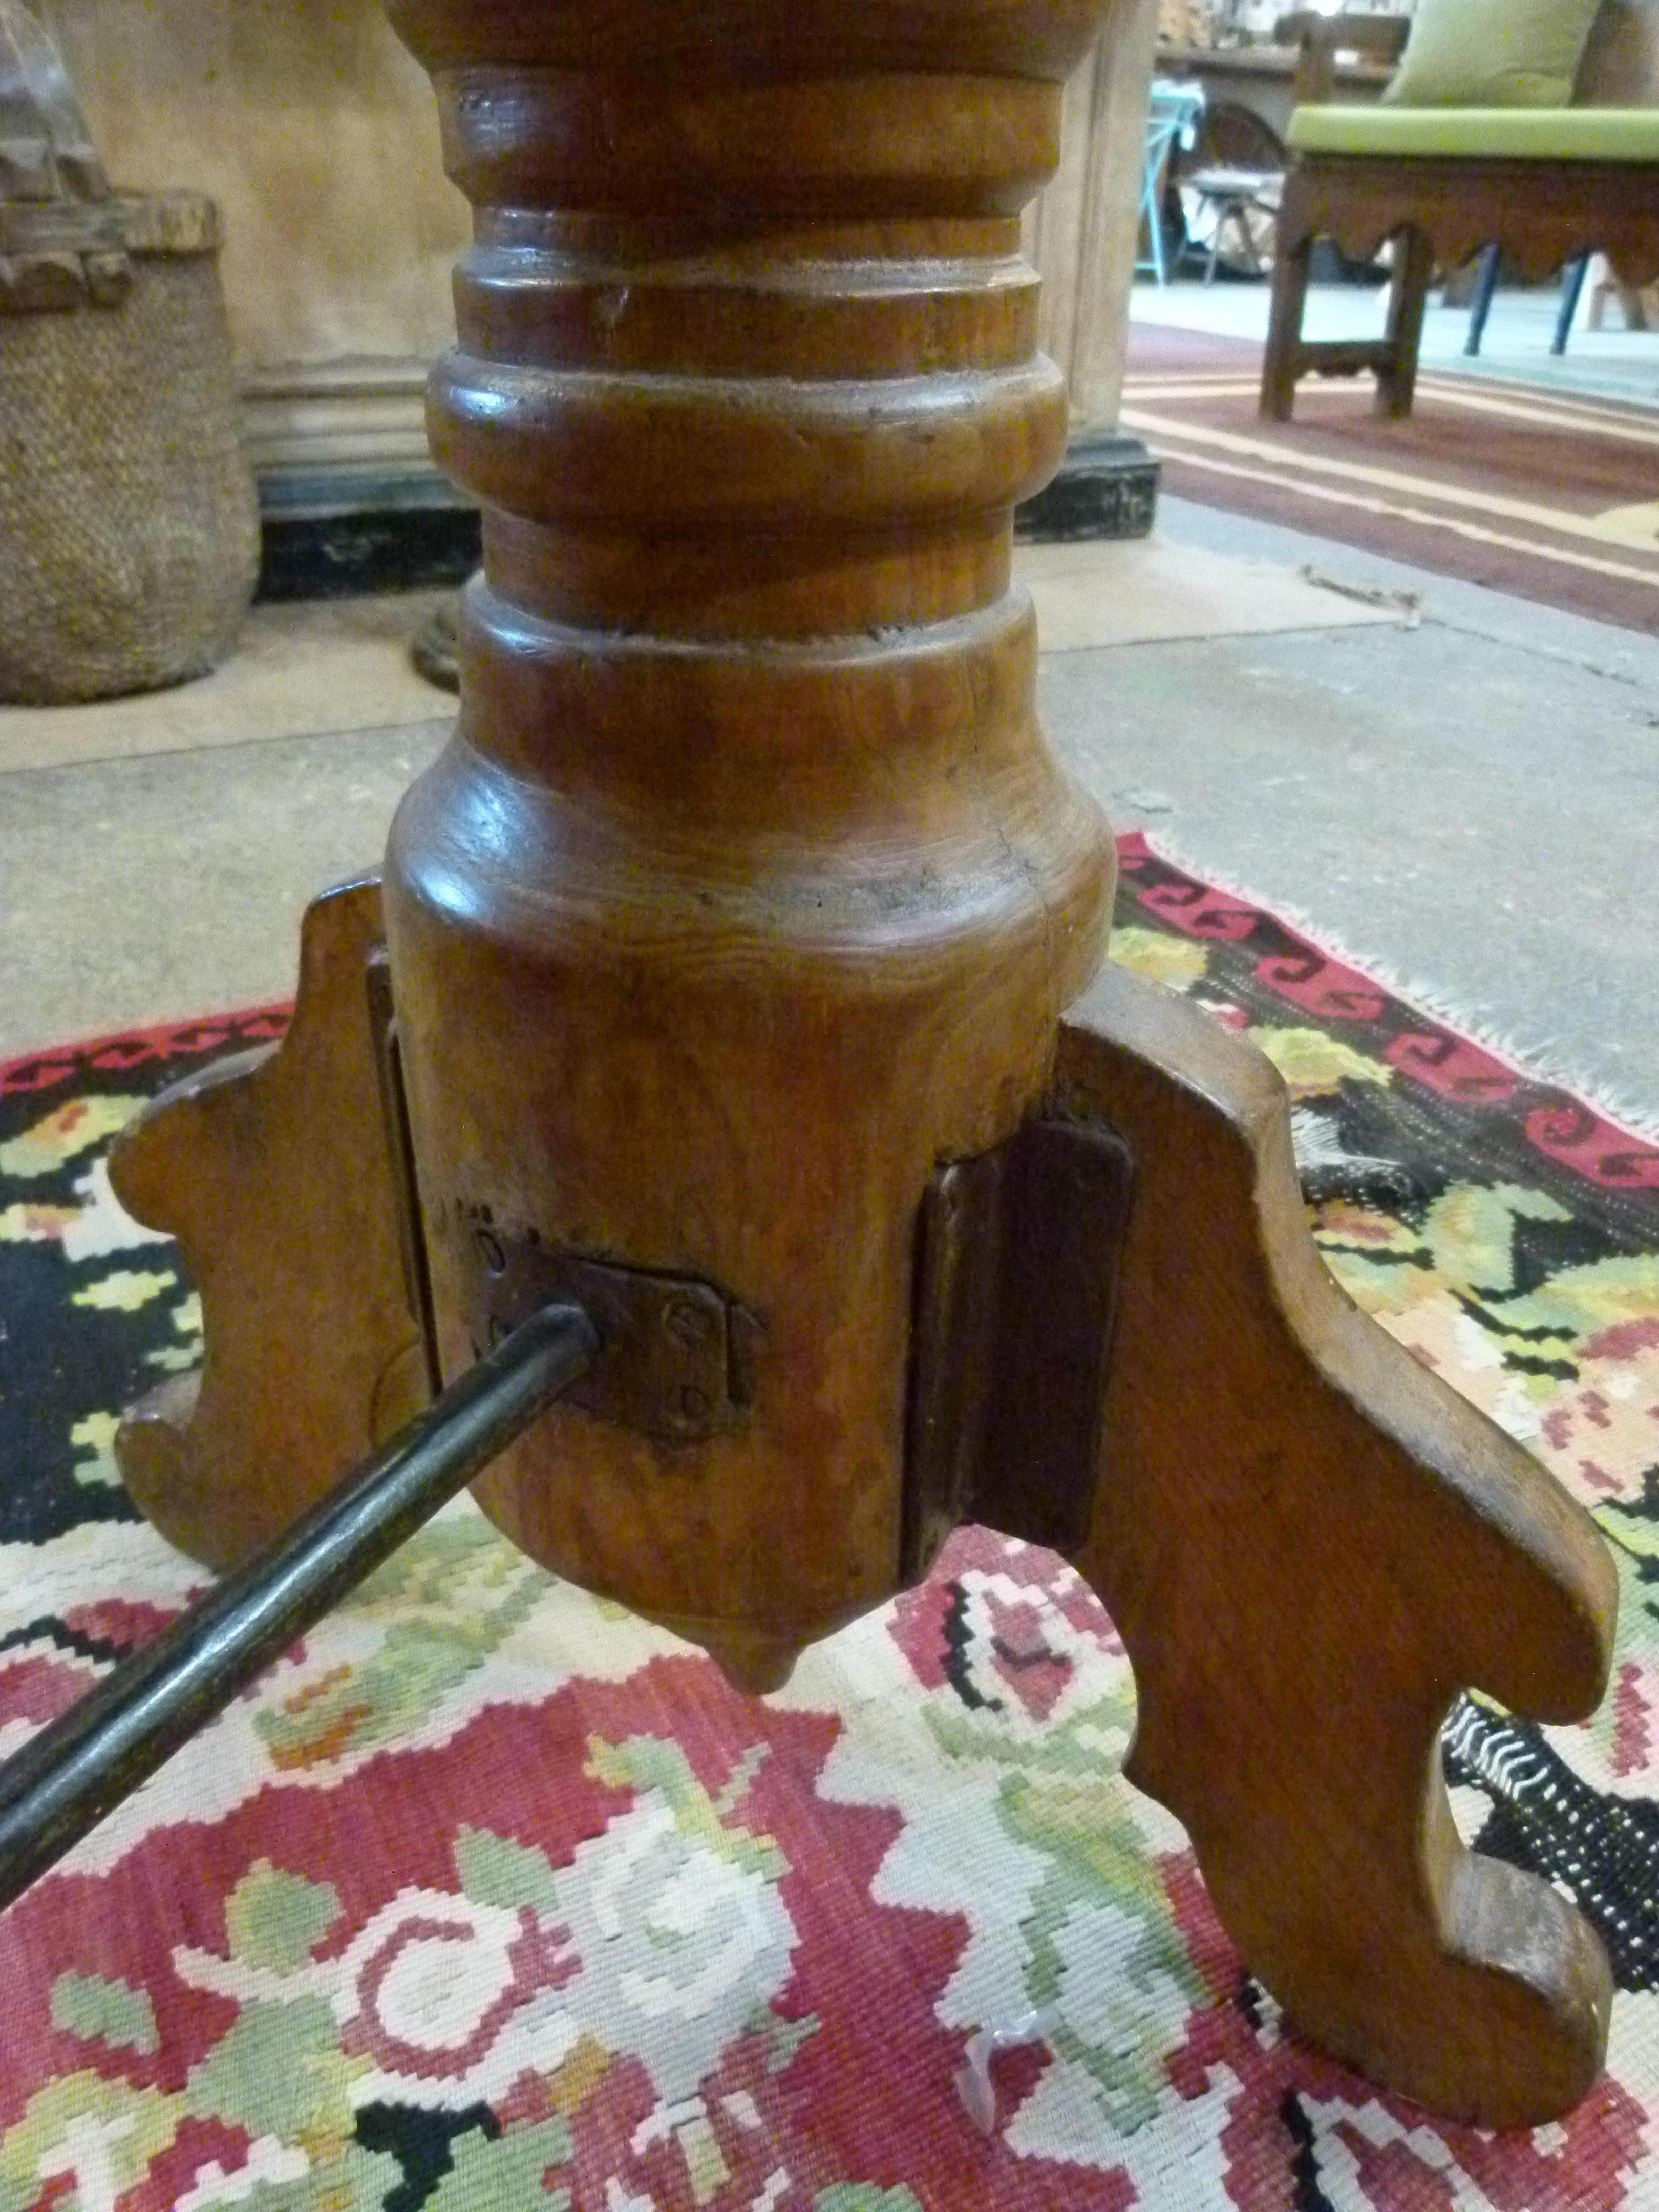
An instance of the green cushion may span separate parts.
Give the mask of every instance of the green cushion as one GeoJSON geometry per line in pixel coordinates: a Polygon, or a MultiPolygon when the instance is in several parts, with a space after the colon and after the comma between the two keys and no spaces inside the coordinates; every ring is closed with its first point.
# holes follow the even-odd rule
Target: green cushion
{"type": "Polygon", "coordinates": [[[1384,99],[1407,107],[1431,106],[1550,107],[1566,106],[1600,0],[1418,0],[1401,67],[1384,99]]]}
{"type": "Polygon", "coordinates": [[[1289,140],[1293,149],[1310,153],[1644,162],[1659,161],[1659,108],[1406,107],[1316,104],[1297,106],[1290,120],[1289,140]]]}

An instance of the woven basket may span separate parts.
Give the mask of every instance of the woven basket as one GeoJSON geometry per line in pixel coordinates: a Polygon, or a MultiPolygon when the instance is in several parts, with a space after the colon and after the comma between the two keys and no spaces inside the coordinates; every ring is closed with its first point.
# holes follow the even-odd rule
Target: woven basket
{"type": "Polygon", "coordinates": [[[52,297],[52,270],[38,265],[32,291],[0,295],[0,697],[14,702],[58,702],[150,690],[209,672],[230,649],[252,597],[259,560],[258,511],[252,476],[240,441],[230,343],[217,272],[217,217],[212,203],[191,193],[116,197],[103,207],[120,228],[106,285],[83,254],[78,291],[64,257],[64,290],[52,297]]]}

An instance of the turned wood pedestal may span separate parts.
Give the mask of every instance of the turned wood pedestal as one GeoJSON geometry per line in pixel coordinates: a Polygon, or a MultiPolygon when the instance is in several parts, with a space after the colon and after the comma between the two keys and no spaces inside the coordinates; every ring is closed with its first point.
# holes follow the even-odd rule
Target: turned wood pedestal
{"type": "Polygon", "coordinates": [[[456,288],[459,342],[432,381],[434,452],[485,510],[485,568],[469,595],[457,734],[401,808],[382,874],[321,900],[307,920],[299,1011],[285,1046],[159,1104],[122,1147],[117,1188],[139,1217],[180,1235],[204,1292],[209,1355],[200,1382],[139,1410],[121,1445],[131,1490],[165,1534],[216,1565],[244,1559],[540,1301],[568,1296],[592,1314],[605,1350],[592,1382],[532,1427],[476,1485],[483,1510],[541,1563],[696,1638],[746,1688],[777,1684],[798,1651],[922,1572],[943,1532],[965,1515],[1069,1550],[1124,1634],[1141,1696],[1131,1776],[1185,1821],[1227,1927],[1303,2031],[1380,2080],[1454,2115],[1508,2125],[1565,2111],[1598,2071],[1611,1985],[1595,1936],[1545,1884],[1462,1849],[1438,1774],[1438,1725],[1466,1684],[1546,1720],[1587,1714],[1605,1684],[1614,1581],[1593,1528],[1532,1462],[1359,1315],[1319,1265],[1299,1206],[1283,1090],[1264,1061],[1175,998],[1101,966],[1113,875],[1107,825],[1054,763],[1034,718],[1032,611],[1010,583],[1011,509],[1054,469],[1066,433],[1060,377],[1036,349],[1036,279],[1018,255],[1019,212],[1054,164],[1061,85],[1096,27],[1095,0],[392,0],[393,22],[435,81],[449,170],[477,211],[456,288]]]}

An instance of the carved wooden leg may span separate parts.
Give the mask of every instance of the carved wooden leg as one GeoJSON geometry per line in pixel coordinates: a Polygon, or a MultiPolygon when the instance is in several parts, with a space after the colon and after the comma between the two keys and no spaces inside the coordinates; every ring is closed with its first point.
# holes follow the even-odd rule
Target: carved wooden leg
{"type": "Polygon", "coordinates": [[[1437,1731],[1457,1692],[1478,1685],[1530,1717],[1561,1722],[1587,1716],[1604,1690],[1617,1595],[1613,1567],[1594,1527],[1540,1468],[1358,1311],[1317,1258],[1295,1180],[1285,1093],[1268,1063],[1180,1000],[1109,969],[1066,1027],[1059,1074],[1062,1104],[1109,1121],[1136,1156],[1136,1189],[1122,1264],[1097,1517],[1079,1562],[1121,1631],[1137,1674],[1140,1723],[1128,1772],[1187,1824],[1219,1913],[1251,1966],[1310,2036],[1371,2076],[1451,2116],[1499,2126],[1545,2120],[1577,2103],[1601,2068],[1612,1994],[1605,1954],[1587,1923],[1541,1881],[1466,1851],[1454,1832],[1439,1769],[1437,1731]]]}
{"type": "Polygon", "coordinates": [[[1301,368],[1302,333],[1314,240],[1306,219],[1306,189],[1294,167],[1287,178],[1277,220],[1269,325],[1259,398],[1259,414],[1264,420],[1290,421],[1293,411],[1296,387],[1301,368]]]}
{"type": "Polygon", "coordinates": [[[1397,233],[1394,241],[1395,260],[1390,287],[1385,337],[1385,360],[1377,374],[1376,412],[1390,417],[1405,417],[1412,411],[1427,292],[1435,262],[1429,238],[1413,228],[1397,233]]]}
{"type": "MultiPolygon", "coordinates": [[[[696,1637],[745,1686],[775,1682],[798,1647],[892,1592],[907,1539],[975,1498],[1019,1425],[988,1418],[965,1360],[912,1328],[917,1226],[945,1175],[982,1199],[982,1294],[965,1296],[975,1237],[937,1279],[1012,1361],[1039,1430],[1048,1383],[1085,1401],[1026,1504],[1086,1522],[1097,1386],[1103,1390],[1104,1478],[1081,1557],[1126,1634],[1144,1693],[1134,1774],[1188,1822],[1222,1912],[1256,1968],[1326,2045],[1448,2112],[1499,2122],[1559,2112],[1591,2078],[1607,2019],[1606,1962],[1579,1919],[1539,1884],[1468,1857],[1452,1835],[1434,1766],[1438,1721],[1471,1683],[1546,1719],[1586,1711],[1606,1675],[1613,1580],[1593,1530],[1533,1464],[1363,1318],[1321,1269],[1300,1213],[1278,1079],[1182,1003],[1113,975],[1062,1036],[1059,1019],[1100,953],[1112,868],[1103,823],[1048,754],[1036,723],[1030,603],[1010,586],[1012,504],[1050,472],[1064,442],[1060,381],[1036,351],[1036,279],[1018,258],[1018,212],[1056,156],[1061,79],[1086,42],[1097,0],[723,0],[671,10],[650,0],[392,0],[393,21],[438,82],[451,170],[478,211],[458,285],[461,343],[434,380],[435,450],[485,505],[485,577],[469,597],[457,738],[404,802],[386,865],[386,915],[421,1204],[414,1274],[450,1376],[542,1297],[633,1296],[634,1368],[595,1316],[610,1372],[650,1382],[665,1342],[720,1355],[669,1403],[572,1397],[523,1435],[477,1486],[484,1510],[538,1560],[696,1637]],[[1136,1160],[1115,1357],[1073,1243],[1065,1327],[1034,1333],[1025,1290],[1077,1215],[1042,1189],[1042,1158],[1095,1142],[1042,1124],[1059,1049],[1063,1101],[1119,1128],[1136,1160]],[[916,1376],[937,1353],[972,1449],[938,1451],[916,1376]],[[1040,1227],[1031,1275],[1016,1267],[1020,1209],[1040,1227]]],[[[362,968],[378,923],[364,886],[312,914],[301,1016],[283,1053],[163,1108],[128,1143],[118,1185],[137,1212],[180,1232],[204,1287],[210,1354],[194,1424],[131,1434],[134,1487],[165,1527],[210,1558],[234,1557],[360,1453],[388,1395],[419,1382],[417,1332],[401,1297],[362,968]]],[[[1308,212],[1291,175],[1263,407],[1290,411],[1307,273],[1308,212]]],[[[1406,244],[1390,319],[1407,404],[1426,249],[1406,244]]],[[[1091,1218],[1121,1222],[1123,1178],[1105,1175],[1091,1218]]]]}
{"type": "Polygon", "coordinates": [[[424,1352],[400,1247],[398,1208],[371,1024],[368,963],[383,935],[378,877],[369,877],[319,897],[304,919],[296,1015],[283,1044],[213,1065],[161,1097],[123,1136],[111,1160],[112,1183],[136,1218],[179,1237],[202,1297],[208,1352],[204,1371],[165,1383],[127,1418],[116,1443],[121,1471],[136,1503],[172,1542],[217,1568],[234,1565],[270,1539],[424,1402],[429,1388],[424,1352]]]}

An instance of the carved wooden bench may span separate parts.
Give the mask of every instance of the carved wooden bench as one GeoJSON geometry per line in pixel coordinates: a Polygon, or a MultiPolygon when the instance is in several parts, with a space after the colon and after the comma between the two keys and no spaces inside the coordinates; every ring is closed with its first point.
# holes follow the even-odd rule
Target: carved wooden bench
{"type": "Polygon", "coordinates": [[[1427,289],[1436,267],[1454,268],[1492,242],[1525,274],[1542,277],[1595,249],[1605,252],[1623,282],[1638,285],[1659,274],[1659,107],[1463,108],[1331,105],[1327,97],[1335,44],[1397,56],[1408,27],[1400,17],[1291,17],[1279,29],[1301,34],[1305,58],[1289,134],[1293,156],[1280,207],[1269,331],[1259,406],[1265,419],[1289,420],[1302,376],[1375,373],[1378,412],[1404,417],[1412,409],[1427,289]],[[1302,333],[1312,247],[1328,237],[1352,258],[1368,259],[1390,240],[1395,252],[1385,330],[1380,339],[1309,341],[1302,333]]]}

